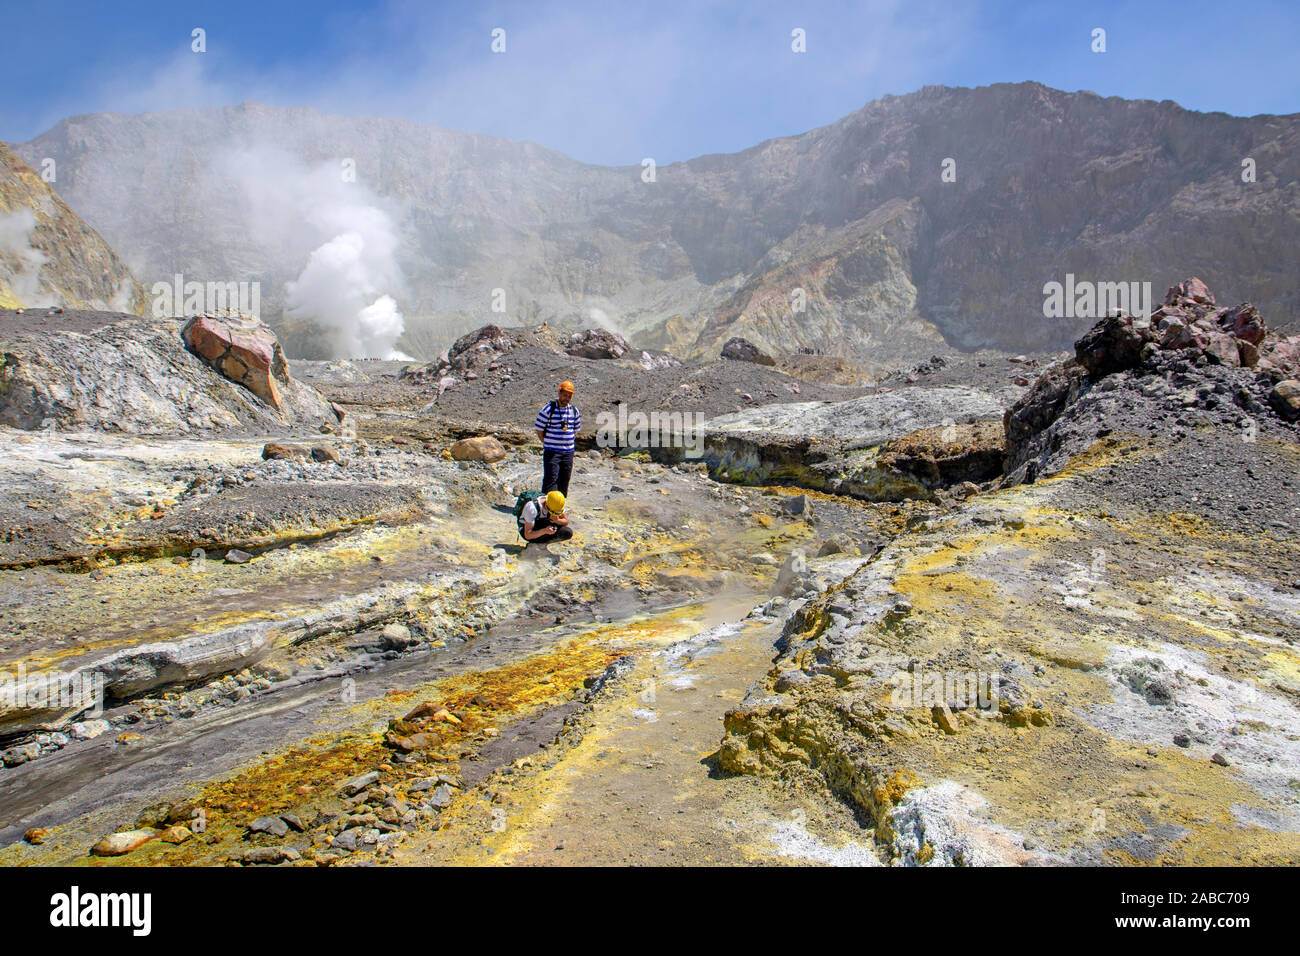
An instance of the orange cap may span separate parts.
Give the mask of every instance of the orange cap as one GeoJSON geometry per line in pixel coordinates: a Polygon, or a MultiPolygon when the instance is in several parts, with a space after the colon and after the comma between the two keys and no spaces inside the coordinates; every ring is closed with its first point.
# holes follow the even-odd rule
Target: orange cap
{"type": "Polygon", "coordinates": [[[574,393],[575,389],[571,381],[564,381],[559,385],[558,390],[562,392],[574,393]]]}

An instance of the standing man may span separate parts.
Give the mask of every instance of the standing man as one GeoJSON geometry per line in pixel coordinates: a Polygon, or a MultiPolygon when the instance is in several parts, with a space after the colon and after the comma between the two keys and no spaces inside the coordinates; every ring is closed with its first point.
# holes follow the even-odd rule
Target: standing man
{"type": "Polygon", "coordinates": [[[543,445],[543,459],[544,471],[542,491],[547,492],[558,490],[566,498],[572,470],[576,434],[580,430],[582,421],[579,410],[571,404],[575,386],[570,382],[565,380],[559,386],[556,400],[547,403],[536,416],[535,427],[539,439],[543,445]]]}

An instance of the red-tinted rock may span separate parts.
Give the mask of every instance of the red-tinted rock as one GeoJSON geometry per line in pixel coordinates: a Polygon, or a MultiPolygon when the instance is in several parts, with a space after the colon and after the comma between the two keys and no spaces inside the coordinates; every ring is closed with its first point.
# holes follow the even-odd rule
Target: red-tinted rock
{"type": "Polygon", "coordinates": [[[1300,335],[1287,337],[1279,336],[1275,339],[1266,340],[1261,352],[1257,367],[1275,381],[1300,378],[1300,335]]]}
{"type": "Polygon", "coordinates": [[[1176,306],[1166,305],[1155,309],[1151,315],[1151,324],[1156,328],[1162,330],[1174,323],[1185,325],[1191,321],[1191,317],[1182,309],[1176,306]]]}
{"type": "Polygon", "coordinates": [[[1168,289],[1165,301],[1165,305],[1177,305],[1196,304],[1210,306],[1215,306],[1215,298],[1204,282],[1196,277],[1191,277],[1168,289]]]}
{"type": "Polygon", "coordinates": [[[1235,338],[1226,332],[1215,331],[1208,334],[1204,350],[1207,356],[1219,364],[1229,366],[1236,367],[1240,365],[1240,357],[1235,338]]]}
{"type": "Polygon", "coordinates": [[[1220,328],[1237,338],[1258,346],[1265,338],[1266,330],[1263,320],[1256,308],[1251,303],[1244,303],[1237,306],[1221,310],[1216,315],[1216,321],[1220,328]]]}
{"type": "Polygon", "coordinates": [[[306,458],[309,453],[307,449],[301,446],[276,443],[272,442],[265,444],[262,453],[263,460],[278,460],[294,458],[306,458]]]}
{"type": "Polygon", "coordinates": [[[1159,343],[1161,348],[1167,350],[1176,350],[1189,348],[1196,344],[1193,333],[1189,325],[1175,319],[1171,319],[1163,326],[1160,336],[1159,343]]]}
{"type": "Polygon", "coordinates": [[[288,384],[287,366],[275,335],[266,325],[254,317],[239,314],[219,317],[205,315],[193,317],[182,327],[181,334],[188,348],[208,365],[228,379],[244,387],[278,410],[283,406],[278,381],[288,384]]]}

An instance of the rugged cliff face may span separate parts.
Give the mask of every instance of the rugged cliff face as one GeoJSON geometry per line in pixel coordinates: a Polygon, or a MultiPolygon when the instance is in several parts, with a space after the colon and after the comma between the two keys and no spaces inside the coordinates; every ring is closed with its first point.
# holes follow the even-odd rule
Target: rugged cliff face
{"type": "Polygon", "coordinates": [[[903,97],[885,97],[825,128],[765,142],[738,154],[709,156],[656,168],[654,182],[643,182],[642,167],[592,167],[541,147],[384,119],[338,117],[258,105],[129,116],[109,114],[70,118],[17,150],[30,162],[56,158],[61,194],[124,253],[146,282],[181,272],[192,278],[263,281],[263,313],[281,332],[291,355],[309,353],[310,337],[280,322],[283,284],[301,271],[311,250],[260,231],[240,180],[250,169],[223,160],[235,145],[271,144],[311,164],[354,159],[359,182],[398,209],[407,351],[429,359],[457,335],[490,319],[509,325],[541,321],[586,328],[606,319],[639,346],[710,357],[734,334],[781,355],[809,349],[890,364],[929,356],[941,339],[960,348],[1049,349],[1066,347],[1096,319],[1043,319],[1043,285],[1049,281],[1150,282],[1157,291],[1175,276],[1197,273],[1230,300],[1251,296],[1272,326],[1290,327],[1300,304],[1295,278],[1300,261],[1300,123],[1295,116],[1242,118],[1190,112],[1172,104],[1065,93],[1028,83],[965,89],[929,87],[903,97]],[[506,315],[490,312],[494,289],[504,290],[506,315]],[[1253,161],[1255,182],[1242,182],[1245,160],[1253,161]],[[795,311],[795,289],[803,289],[803,311],[795,311]]]}
{"type": "Polygon", "coordinates": [[[82,221],[32,168],[5,145],[0,143],[0,307],[12,308],[53,306],[139,312],[144,304],[143,290],[137,286],[129,270],[97,232],[82,221]]]}

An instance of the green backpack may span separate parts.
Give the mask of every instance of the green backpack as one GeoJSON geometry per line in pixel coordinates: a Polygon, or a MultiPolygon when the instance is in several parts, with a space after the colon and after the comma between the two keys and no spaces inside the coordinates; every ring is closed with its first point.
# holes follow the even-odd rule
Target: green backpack
{"type": "Polygon", "coordinates": [[[516,519],[518,528],[521,536],[523,532],[523,525],[522,512],[528,503],[544,496],[544,492],[537,490],[525,490],[517,496],[512,512],[516,519]]]}

